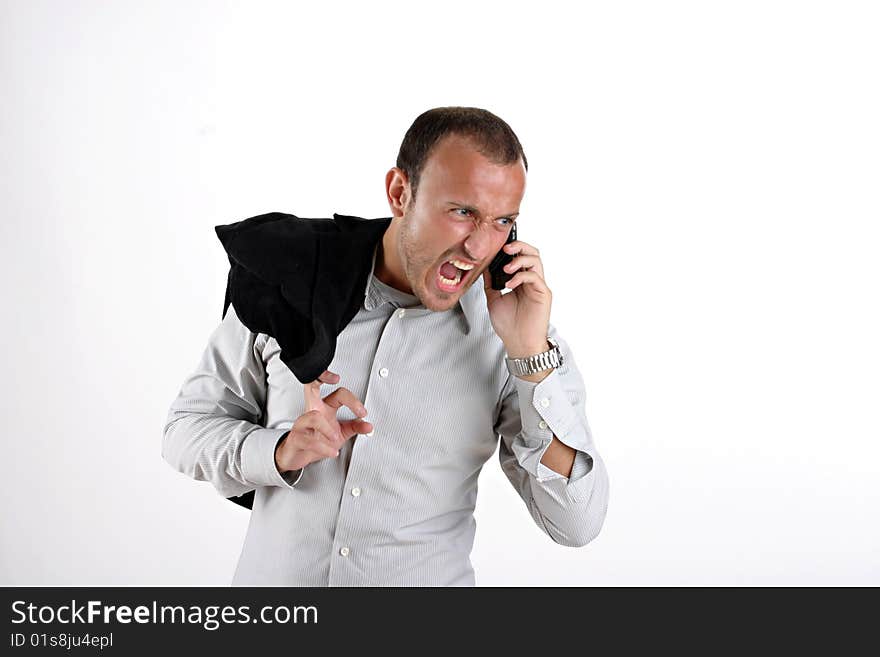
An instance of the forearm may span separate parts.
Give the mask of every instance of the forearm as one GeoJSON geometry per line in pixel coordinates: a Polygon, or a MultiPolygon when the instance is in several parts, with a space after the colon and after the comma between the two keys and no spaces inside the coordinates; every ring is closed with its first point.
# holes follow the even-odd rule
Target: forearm
{"type": "MultiPolygon", "coordinates": [[[[554,434],[551,443],[545,452],[540,462],[547,467],[556,472],[566,477],[570,477],[577,451],[560,441],[554,434]]],[[[518,377],[528,382],[538,383],[544,379],[549,374],[551,370],[547,370],[532,374],[518,377]]]]}
{"type": "Polygon", "coordinates": [[[258,336],[248,330],[237,318],[234,308],[230,306],[221,324],[213,333],[197,367],[184,381],[169,411],[163,434],[162,456],[176,470],[196,480],[211,482],[220,493],[227,497],[240,495],[259,486],[291,486],[293,482],[278,472],[274,458],[276,445],[286,430],[278,428],[269,429],[260,424],[265,402],[265,372],[262,360],[262,352],[265,336],[258,336]]]}
{"type": "Polygon", "coordinates": [[[240,495],[259,486],[288,484],[274,466],[275,445],[286,432],[282,429],[268,429],[245,420],[207,414],[182,411],[173,406],[168,416],[163,438],[162,457],[176,470],[196,480],[210,482],[218,492],[227,497],[240,495]]]}
{"type": "MultiPolygon", "coordinates": [[[[584,384],[567,344],[555,334],[565,358],[564,365],[529,375],[511,376],[502,394],[501,411],[495,426],[503,439],[498,453],[502,468],[526,504],[536,523],[556,542],[571,546],[584,545],[595,537],[602,525],[607,504],[608,484],[607,473],[593,442],[584,411],[584,384]]],[[[521,352],[526,355],[540,352],[541,346],[531,345],[521,352]]],[[[523,357],[519,353],[509,352],[511,357],[523,357]]]]}

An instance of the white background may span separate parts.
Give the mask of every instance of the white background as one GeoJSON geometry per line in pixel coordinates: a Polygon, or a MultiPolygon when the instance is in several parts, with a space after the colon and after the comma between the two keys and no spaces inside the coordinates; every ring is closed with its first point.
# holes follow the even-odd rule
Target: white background
{"type": "Polygon", "coordinates": [[[531,163],[519,237],[539,247],[554,299],[551,320],[570,343],[587,385],[586,413],[612,479],[608,516],[599,538],[582,549],[559,547],[536,527],[493,456],[481,475],[474,560],[478,585],[880,584],[880,494],[878,242],[880,160],[879,23],[874,3],[840,2],[350,2],[2,2],[0,6],[0,232],[2,238],[3,456],[0,585],[222,585],[230,583],[250,514],[165,464],[159,451],[167,410],[220,320],[228,262],[212,227],[276,209],[304,216],[390,216],[383,185],[405,131],[420,112],[439,105],[483,106],[509,121],[531,163]]]}

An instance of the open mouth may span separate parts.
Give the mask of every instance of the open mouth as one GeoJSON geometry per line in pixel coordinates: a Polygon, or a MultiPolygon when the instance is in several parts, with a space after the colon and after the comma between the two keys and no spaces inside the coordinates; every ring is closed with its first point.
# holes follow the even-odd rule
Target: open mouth
{"type": "Polygon", "coordinates": [[[467,277],[468,273],[475,266],[455,259],[452,259],[441,264],[436,273],[437,283],[438,287],[443,291],[448,292],[455,292],[461,287],[463,280],[467,277]]]}

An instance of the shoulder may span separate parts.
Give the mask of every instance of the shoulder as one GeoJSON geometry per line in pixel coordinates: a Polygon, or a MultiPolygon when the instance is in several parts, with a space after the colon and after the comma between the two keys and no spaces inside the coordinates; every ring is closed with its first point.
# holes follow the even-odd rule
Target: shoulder
{"type": "Polygon", "coordinates": [[[261,355],[271,337],[264,333],[252,331],[241,321],[234,307],[234,304],[230,303],[227,309],[220,326],[217,331],[222,338],[235,342],[241,345],[250,345],[256,355],[261,355]]]}

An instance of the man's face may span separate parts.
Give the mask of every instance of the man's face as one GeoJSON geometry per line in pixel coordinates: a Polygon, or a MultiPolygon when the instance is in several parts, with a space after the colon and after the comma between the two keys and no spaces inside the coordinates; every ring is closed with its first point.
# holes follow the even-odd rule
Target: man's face
{"type": "MultiPolygon", "coordinates": [[[[423,168],[414,205],[410,200],[408,184],[405,191],[406,206],[400,223],[398,249],[401,264],[410,288],[426,307],[435,311],[443,311],[452,307],[471,285],[481,280],[481,275],[504,244],[518,212],[525,191],[526,171],[521,160],[511,165],[495,165],[478,152],[466,138],[451,134],[436,144],[423,168]],[[470,270],[457,272],[445,278],[453,280],[460,276],[458,284],[451,284],[441,279],[441,265],[456,258],[459,264],[474,265],[470,270]]],[[[454,272],[445,266],[446,274],[454,272]]]]}

